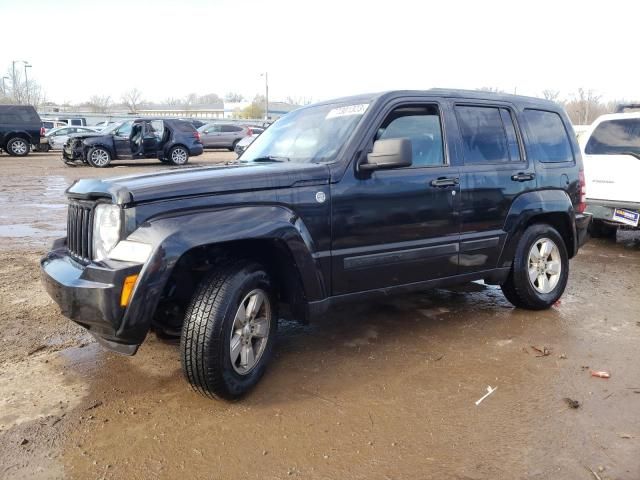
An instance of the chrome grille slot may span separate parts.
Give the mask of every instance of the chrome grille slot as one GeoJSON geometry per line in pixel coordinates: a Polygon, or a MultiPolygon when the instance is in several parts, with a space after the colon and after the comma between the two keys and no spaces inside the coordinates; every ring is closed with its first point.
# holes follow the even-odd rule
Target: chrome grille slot
{"type": "Polygon", "coordinates": [[[85,261],[90,261],[92,257],[92,241],[93,219],[93,204],[76,202],[70,202],[68,208],[67,231],[67,247],[70,254],[77,259],[85,261]]]}

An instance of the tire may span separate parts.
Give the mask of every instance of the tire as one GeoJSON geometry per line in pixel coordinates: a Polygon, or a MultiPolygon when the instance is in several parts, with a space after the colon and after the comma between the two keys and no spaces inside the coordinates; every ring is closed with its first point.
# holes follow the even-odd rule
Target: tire
{"type": "Polygon", "coordinates": [[[87,158],[87,163],[93,167],[98,168],[105,168],[109,166],[111,162],[111,154],[106,148],[102,147],[91,147],[87,153],[86,160],[87,158]]]}
{"type": "Polygon", "coordinates": [[[560,298],[564,291],[567,283],[569,271],[569,260],[564,240],[554,228],[546,224],[535,224],[528,227],[523,234],[517,246],[510,273],[506,281],[501,287],[505,296],[514,306],[532,310],[540,310],[549,308],[560,298]],[[551,247],[547,256],[540,256],[541,250],[551,247]],[[540,263],[536,263],[536,252],[537,258],[540,263]],[[556,273],[559,265],[560,271],[556,273]]]}
{"type": "Polygon", "coordinates": [[[232,152],[234,152],[236,147],[240,140],[238,139],[237,139],[233,141],[232,146],[228,149],[232,152]]]}
{"type": "Polygon", "coordinates": [[[264,373],[272,354],[277,324],[277,305],[271,280],[262,266],[253,262],[243,261],[220,267],[204,279],[198,287],[186,311],[180,344],[182,371],[196,391],[211,398],[234,399],[246,393],[257,384],[264,373]],[[241,327],[242,322],[250,317],[241,314],[241,306],[248,307],[255,295],[263,299],[255,319],[241,327]],[[232,348],[232,341],[238,348],[232,348]]]}
{"type": "Polygon", "coordinates": [[[180,166],[185,165],[188,161],[189,157],[189,153],[187,149],[180,145],[176,145],[169,150],[168,157],[168,161],[174,165],[180,166]]]}
{"type": "Polygon", "coordinates": [[[39,151],[46,153],[50,151],[51,147],[49,144],[40,144],[39,151]]]}
{"type": "Polygon", "coordinates": [[[28,141],[21,137],[15,137],[10,139],[7,143],[6,148],[7,153],[12,156],[16,156],[20,157],[27,156],[30,150],[30,145],[28,141]]]}
{"type": "Polygon", "coordinates": [[[593,238],[603,238],[616,239],[618,227],[613,225],[608,224],[600,220],[592,220],[590,228],[590,233],[593,238]]]}

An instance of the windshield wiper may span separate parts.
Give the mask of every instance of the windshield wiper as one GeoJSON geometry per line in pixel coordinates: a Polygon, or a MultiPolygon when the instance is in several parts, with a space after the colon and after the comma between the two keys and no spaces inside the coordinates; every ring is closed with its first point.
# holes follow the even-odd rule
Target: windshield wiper
{"type": "Polygon", "coordinates": [[[248,161],[250,162],[287,162],[291,160],[287,157],[271,156],[264,156],[262,157],[258,157],[251,160],[248,161]]]}

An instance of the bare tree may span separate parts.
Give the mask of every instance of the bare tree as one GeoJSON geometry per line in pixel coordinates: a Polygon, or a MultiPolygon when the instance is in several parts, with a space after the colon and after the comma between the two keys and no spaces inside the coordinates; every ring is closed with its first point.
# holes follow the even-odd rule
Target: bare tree
{"type": "Polygon", "coordinates": [[[183,101],[181,99],[174,97],[167,97],[169,98],[165,99],[164,103],[171,106],[177,106],[182,105],[183,101]]]}
{"type": "Polygon", "coordinates": [[[130,112],[136,112],[139,106],[143,103],[142,98],[142,92],[136,88],[133,88],[122,95],[121,99],[123,104],[127,106],[130,112]]]}
{"type": "Polygon", "coordinates": [[[307,105],[311,103],[312,103],[312,97],[298,96],[288,96],[285,98],[285,102],[292,105],[302,105],[300,106],[307,105]]]}
{"type": "Polygon", "coordinates": [[[244,100],[244,96],[242,94],[234,92],[230,92],[225,95],[224,100],[224,101],[234,103],[238,103],[243,101],[244,100]]]}
{"type": "Polygon", "coordinates": [[[45,96],[39,84],[35,81],[31,79],[27,80],[23,78],[21,69],[17,68],[8,68],[6,74],[1,76],[9,78],[4,80],[4,85],[6,89],[3,93],[3,100],[5,103],[22,104],[30,104],[36,107],[40,106],[45,100],[45,96]]]}
{"type": "Polygon", "coordinates": [[[569,116],[574,124],[589,125],[599,116],[608,112],[607,106],[601,102],[601,95],[597,95],[593,90],[589,89],[579,88],[576,93],[572,95],[570,100],[566,103],[565,108],[569,116]]]}
{"type": "Polygon", "coordinates": [[[215,104],[220,103],[222,102],[222,98],[218,95],[215,93],[210,93],[199,97],[198,96],[197,103],[202,104],[215,104]]]}
{"type": "Polygon", "coordinates": [[[557,103],[560,93],[558,90],[546,89],[542,91],[542,94],[543,98],[557,103]]]}
{"type": "Polygon", "coordinates": [[[92,112],[99,113],[107,113],[109,110],[112,103],[110,96],[106,96],[92,95],[86,105],[90,108],[92,112]]]}

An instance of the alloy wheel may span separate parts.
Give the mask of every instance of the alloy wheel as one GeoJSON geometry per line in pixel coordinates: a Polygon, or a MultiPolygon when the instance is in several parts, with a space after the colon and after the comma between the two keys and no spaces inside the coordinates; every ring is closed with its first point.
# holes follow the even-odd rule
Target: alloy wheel
{"type": "Polygon", "coordinates": [[[562,264],[560,253],[557,245],[550,238],[539,238],[532,246],[529,252],[528,261],[528,274],[529,282],[537,292],[545,294],[550,293],[556,286],[561,276],[562,264]]]}
{"type": "Polygon", "coordinates": [[[248,293],[240,303],[233,322],[230,344],[230,360],[235,371],[241,375],[247,375],[258,363],[267,346],[272,320],[272,307],[267,293],[259,288],[248,293]]]}

